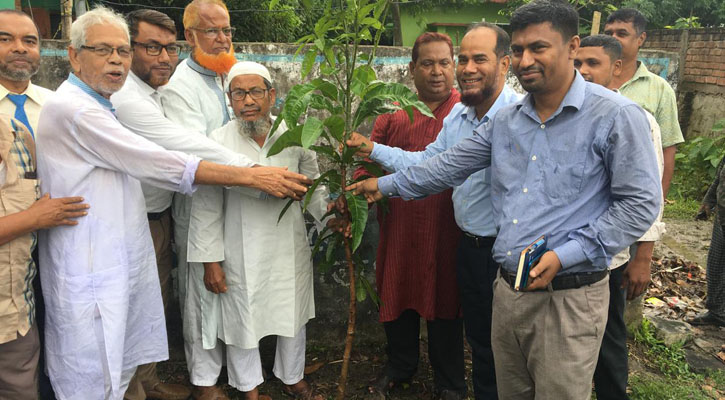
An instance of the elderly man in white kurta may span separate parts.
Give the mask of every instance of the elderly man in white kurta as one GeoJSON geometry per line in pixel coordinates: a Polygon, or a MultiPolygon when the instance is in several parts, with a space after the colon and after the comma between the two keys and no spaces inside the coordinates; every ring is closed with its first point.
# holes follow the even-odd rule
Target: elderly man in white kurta
{"type": "Polygon", "coordinates": [[[92,206],[88,214],[75,228],[59,227],[44,231],[40,243],[40,257],[45,264],[41,274],[47,310],[46,331],[47,368],[58,399],[80,400],[121,399],[137,365],[168,359],[165,323],[153,247],[150,235],[140,181],[163,188],[191,194],[197,184],[251,185],[252,169],[217,165],[183,153],[168,151],[127,130],[115,119],[109,97],[124,84],[132,60],[128,29],[122,16],[103,7],[99,7],[78,18],[71,27],[71,44],[68,50],[73,73],[47,101],[41,113],[37,134],[38,170],[42,191],[58,198],[71,194],[82,196],[92,206]]]}
{"type": "MultiPolygon", "coordinates": [[[[262,368],[258,349],[259,339],[269,335],[278,335],[274,373],[286,386],[286,390],[303,398],[318,398],[303,378],[305,359],[305,325],[314,315],[313,281],[311,255],[301,205],[294,203],[278,223],[278,218],[287,201],[277,199],[259,199],[221,188],[203,187],[194,196],[194,208],[190,222],[188,254],[189,262],[204,262],[203,269],[190,264],[190,284],[197,286],[198,300],[202,322],[201,330],[193,333],[202,340],[194,345],[202,346],[208,359],[191,375],[207,381],[203,384],[214,384],[220,373],[224,344],[230,385],[246,393],[247,399],[257,399],[257,386],[263,382],[262,368]]],[[[271,128],[270,106],[274,103],[275,93],[269,71],[262,65],[252,62],[239,62],[229,71],[229,93],[236,118],[213,132],[210,137],[221,144],[248,157],[261,165],[284,166],[313,178],[320,176],[315,152],[298,147],[290,147],[276,155],[266,156],[276,139],[287,130],[283,122],[272,137],[266,138],[271,128]]],[[[307,209],[319,223],[325,212],[327,190],[323,188],[316,191],[307,209]]]]}

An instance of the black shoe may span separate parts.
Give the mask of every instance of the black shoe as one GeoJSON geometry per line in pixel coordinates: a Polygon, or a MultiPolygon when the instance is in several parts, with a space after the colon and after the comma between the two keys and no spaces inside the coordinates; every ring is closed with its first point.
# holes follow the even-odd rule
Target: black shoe
{"type": "Polygon", "coordinates": [[[437,400],[463,400],[465,397],[465,395],[457,391],[447,389],[443,389],[445,390],[440,391],[435,398],[437,400]]]}
{"type": "Polygon", "coordinates": [[[401,385],[405,383],[410,383],[410,379],[396,380],[388,375],[383,373],[379,376],[368,386],[368,396],[365,398],[374,399],[378,399],[382,400],[386,399],[388,394],[390,390],[397,386],[401,385]]]}
{"type": "Polygon", "coordinates": [[[699,315],[687,321],[689,323],[696,326],[709,325],[717,326],[721,327],[725,327],[725,319],[722,318],[708,311],[708,312],[699,315]]]}

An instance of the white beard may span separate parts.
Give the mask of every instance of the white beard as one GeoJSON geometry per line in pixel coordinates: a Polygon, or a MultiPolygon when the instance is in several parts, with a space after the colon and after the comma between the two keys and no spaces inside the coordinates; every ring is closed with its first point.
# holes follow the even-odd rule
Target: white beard
{"type": "Polygon", "coordinates": [[[238,131],[240,135],[249,137],[254,140],[262,137],[266,137],[272,127],[272,123],[269,117],[265,117],[257,120],[251,121],[247,121],[240,119],[237,120],[238,131]]]}

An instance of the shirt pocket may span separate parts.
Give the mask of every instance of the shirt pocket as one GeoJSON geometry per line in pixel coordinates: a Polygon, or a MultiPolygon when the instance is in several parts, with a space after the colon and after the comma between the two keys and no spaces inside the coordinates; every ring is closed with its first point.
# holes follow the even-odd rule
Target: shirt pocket
{"type": "Polygon", "coordinates": [[[5,192],[3,196],[5,201],[10,205],[7,209],[11,213],[13,213],[25,210],[32,206],[39,196],[39,184],[37,179],[21,179],[23,178],[17,180],[15,184],[3,188],[5,192]]]}
{"type": "Polygon", "coordinates": [[[544,184],[547,189],[547,196],[553,199],[566,200],[580,193],[582,186],[584,171],[586,163],[586,153],[582,151],[573,151],[551,150],[543,171],[543,176],[544,184]]]}

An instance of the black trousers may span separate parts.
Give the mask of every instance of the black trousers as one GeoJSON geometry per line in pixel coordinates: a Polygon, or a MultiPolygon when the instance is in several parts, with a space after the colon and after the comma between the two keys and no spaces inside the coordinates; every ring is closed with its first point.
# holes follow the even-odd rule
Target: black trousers
{"type": "MultiPolygon", "coordinates": [[[[465,394],[466,390],[463,348],[463,322],[461,318],[452,320],[437,319],[432,321],[427,321],[429,359],[433,369],[435,389],[439,391],[450,390],[465,394]]],[[[386,350],[388,358],[384,373],[396,381],[403,381],[408,380],[416,373],[419,360],[419,348],[420,316],[415,310],[407,309],[396,320],[383,323],[387,339],[387,346],[386,350]]]]}
{"type": "Polygon", "coordinates": [[[623,272],[627,265],[626,264],[611,271],[609,284],[610,292],[610,299],[608,311],[608,318],[594,375],[595,390],[598,400],[624,400],[628,399],[626,392],[628,377],[628,364],[627,331],[624,319],[624,312],[626,300],[626,293],[622,286],[623,272]]]}
{"type": "MultiPolygon", "coordinates": [[[[39,400],[55,400],[56,398],[48,376],[45,372],[45,339],[44,335],[45,319],[45,310],[44,301],[40,279],[39,269],[32,283],[35,297],[36,325],[37,324],[40,343],[40,354],[38,366],[38,370],[39,400]]],[[[32,256],[37,268],[40,268],[37,247],[33,252],[32,256]]]]}
{"type": "Polygon", "coordinates": [[[478,247],[464,237],[459,244],[457,258],[457,278],[463,310],[466,338],[472,350],[473,369],[472,374],[475,399],[480,400],[498,399],[494,363],[494,357],[491,345],[492,304],[493,300],[493,283],[497,275],[498,265],[492,258],[492,242],[478,247]]]}

